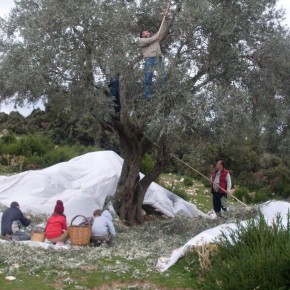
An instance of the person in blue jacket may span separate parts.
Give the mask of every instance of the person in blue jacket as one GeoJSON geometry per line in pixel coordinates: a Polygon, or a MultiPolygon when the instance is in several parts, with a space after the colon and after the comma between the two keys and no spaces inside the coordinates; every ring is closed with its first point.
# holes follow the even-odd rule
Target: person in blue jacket
{"type": "Polygon", "coordinates": [[[21,231],[22,226],[26,227],[30,225],[31,221],[31,217],[29,216],[25,217],[21,210],[20,211],[18,202],[14,201],[13,201],[8,209],[5,210],[2,216],[1,227],[1,235],[7,239],[18,240],[18,241],[29,240],[31,239],[31,235],[27,232],[21,231]]]}
{"type": "Polygon", "coordinates": [[[102,213],[99,209],[94,212],[94,221],[92,227],[92,234],[91,241],[100,243],[104,242],[108,244],[111,244],[113,240],[116,235],[116,231],[112,221],[112,216],[108,210],[104,210],[102,213]]]}

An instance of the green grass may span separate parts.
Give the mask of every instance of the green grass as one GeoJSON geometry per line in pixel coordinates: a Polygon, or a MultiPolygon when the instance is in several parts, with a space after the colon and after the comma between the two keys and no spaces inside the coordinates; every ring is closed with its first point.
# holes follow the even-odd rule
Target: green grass
{"type": "MultiPolygon", "coordinates": [[[[118,285],[122,287],[118,289],[142,289],[146,284],[146,289],[162,289],[162,287],[169,289],[193,289],[194,282],[190,273],[184,270],[185,264],[184,260],[179,261],[165,273],[160,273],[153,269],[149,278],[138,278],[138,273],[145,271],[146,265],[140,261],[134,261],[122,261],[122,267],[124,267],[124,273],[122,274],[112,271],[108,271],[104,272],[102,267],[95,265],[91,265],[83,266],[78,269],[69,270],[57,269],[52,270],[42,269],[32,274],[27,274],[28,269],[22,268],[17,271],[13,276],[17,278],[13,281],[9,281],[5,279],[6,266],[0,263],[0,289],[11,290],[31,290],[40,289],[44,290],[65,289],[98,289],[105,286],[109,288],[118,285]],[[131,288],[133,284],[138,288],[131,288]]],[[[99,263],[105,263],[113,270],[118,260],[108,261],[104,260],[99,263]]]]}
{"type": "Polygon", "coordinates": [[[186,192],[186,200],[195,204],[197,208],[205,213],[209,212],[212,208],[212,197],[210,193],[210,187],[205,187],[201,181],[197,180],[193,180],[193,186],[186,186],[183,181],[184,179],[189,177],[183,176],[179,176],[172,174],[162,174],[159,178],[159,184],[160,184],[170,190],[174,193],[184,198],[184,196],[179,195],[179,191],[184,191],[184,195],[186,192]],[[209,194],[205,195],[205,190],[209,191],[209,194]],[[193,189],[195,192],[195,194],[192,194],[193,189]],[[174,190],[175,187],[178,190],[174,190]]]}
{"type": "Polygon", "coordinates": [[[195,184],[196,189],[197,187],[196,194],[196,195],[191,197],[190,201],[195,204],[198,208],[199,209],[205,213],[209,212],[212,208],[212,196],[210,193],[210,188],[206,188],[202,183],[197,181],[195,184]],[[203,193],[205,192],[206,189],[209,193],[207,194],[203,193]]]}

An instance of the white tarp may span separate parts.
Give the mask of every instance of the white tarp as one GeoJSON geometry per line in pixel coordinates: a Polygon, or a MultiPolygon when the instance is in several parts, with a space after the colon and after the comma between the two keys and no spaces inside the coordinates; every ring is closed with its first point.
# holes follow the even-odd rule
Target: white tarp
{"type": "MultiPolygon", "coordinates": [[[[94,210],[103,208],[106,198],[114,195],[117,185],[123,163],[123,159],[113,151],[100,151],[98,152],[88,153],[65,162],[40,170],[28,171],[11,176],[0,176],[0,203],[9,206],[12,201],[17,201],[20,205],[21,211],[30,211],[33,213],[39,213],[52,214],[57,199],[63,200],[68,223],[77,215],[92,216],[94,210]]],[[[150,205],[162,213],[168,216],[173,217],[177,215],[185,215],[189,217],[195,217],[203,214],[195,205],[188,202],[155,183],[152,183],[145,195],[144,204],[150,205]]]]}
{"type": "MultiPolygon", "coordinates": [[[[159,257],[156,267],[158,271],[163,272],[167,270],[171,266],[175,264],[177,260],[185,254],[190,248],[194,246],[207,244],[212,243],[221,236],[222,232],[227,233],[227,230],[233,230],[237,229],[237,224],[233,223],[229,223],[227,224],[223,224],[213,228],[204,231],[194,237],[181,247],[174,250],[169,257],[159,257]]],[[[287,216],[290,210],[290,203],[282,201],[270,201],[260,205],[260,210],[268,224],[271,225],[278,215],[281,217],[283,226],[287,226],[287,216]]],[[[240,223],[246,226],[246,220],[240,223]]]]}

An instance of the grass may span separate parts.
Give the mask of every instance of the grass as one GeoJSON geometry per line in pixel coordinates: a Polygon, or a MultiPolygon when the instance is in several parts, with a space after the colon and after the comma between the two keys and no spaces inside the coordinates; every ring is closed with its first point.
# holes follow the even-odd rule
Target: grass
{"type": "MultiPolygon", "coordinates": [[[[152,274],[146,279],[136,277],[136,274],[145,270],[146,266],[139,261],[132,261],[126,264],[133,270],[122,275],[112,272],[103,272],[96,266],[79,267],[81,269],[65,270],[55,270],[39,269],[36,273],[28,275],[24,268],[18,270],[15,281],[9,281],[5,280],[5,265],[0,264],[0,289],[11,290],[19,289],[28,290],[40,289],[44,290],[67,289],[111,289],[118,289],[189,289],[193,289],[194,282],[190,272],[184,270],[184,261],[180,260],[165,274],[152,271],[152,274]]],[[[118,264],[118,260],[112,260],[107,265],[113,268],[118,264]]]]}

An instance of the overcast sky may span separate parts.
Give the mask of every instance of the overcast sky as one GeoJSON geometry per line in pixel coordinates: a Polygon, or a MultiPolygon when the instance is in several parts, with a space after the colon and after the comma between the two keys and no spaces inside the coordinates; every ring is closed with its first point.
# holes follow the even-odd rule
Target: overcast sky
{"type": "MultiPolygon", "coordinates": [[[[0,16],[4,16],[8,14],[10,10],[10,9],[14,7],[14,0],[0,0],[0,16]]],[[[286,14],[285,25],[288,25],[290,28],[290,0],[279,0],[279,7],[282,7],[286,10],[286,14]]],[[[13,104],[9,105],[0,104],[0,112],[4,112],[8,113],[13,110],[15,110],[13,104]]],[[[18,111],[25,116],[26,116],[35,108],[39,107],[40,105],[38,104],[33,107],[29,108],[17,108],[18,111]]]]}

